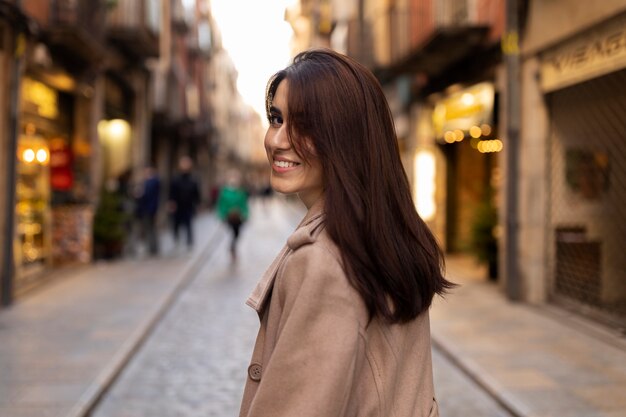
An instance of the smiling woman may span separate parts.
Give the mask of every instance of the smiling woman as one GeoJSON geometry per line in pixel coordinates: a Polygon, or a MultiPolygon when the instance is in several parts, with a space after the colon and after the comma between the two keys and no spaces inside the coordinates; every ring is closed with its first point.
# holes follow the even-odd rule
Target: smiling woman
{"type": "Polygon", "coordinates": [[[431,232],[415,210],[407,178],[403,170],[390,111],[380,85],[371,72],[353,59],[329,50],[309,50],[297,55],[293,63],[270,78],[266,95],[266,112],[269,124],[264,143],[271,168],[271,186],[280,193],[297,194],[308,209],[306,216],[256,287],[247,302],[262,318],[249,370],[239,417],[387,416],[406,417],[438,417],[438,408],[434,395],[428,310],[435,295],[444,293],[454,285],[442,276],[443,256],[431,232]]]}

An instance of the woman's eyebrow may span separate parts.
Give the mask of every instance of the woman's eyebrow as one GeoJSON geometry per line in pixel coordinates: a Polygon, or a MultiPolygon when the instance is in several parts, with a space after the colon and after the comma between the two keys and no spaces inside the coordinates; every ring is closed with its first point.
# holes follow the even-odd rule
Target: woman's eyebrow
{"type": "Polygon", "coordinates": [[[270,111],[271,113],[275,113],[279,115],[282,115],[282,113],[280,109],[272,105],[271,107],[270,105],[270,111]]]}

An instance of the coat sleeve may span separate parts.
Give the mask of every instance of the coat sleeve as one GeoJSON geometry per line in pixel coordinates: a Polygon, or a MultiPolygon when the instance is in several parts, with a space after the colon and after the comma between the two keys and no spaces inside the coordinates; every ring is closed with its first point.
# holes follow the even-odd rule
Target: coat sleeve
{"type": "Polygon", "coordinates": [[[355,371],[359,368],[358,358],[365,356],[358,352],[364,348],[361,332],[361,324],[364,308],[359,295],[349,284],[339,261],[324,248],[317,245],[307,245],[294,252],[287,260],[277,279],[274,292],[283,308],[275,347],[268,363],[264,364],[261,381],[247,417],[314,417],[343,417],[353,388],[355,371]]]}

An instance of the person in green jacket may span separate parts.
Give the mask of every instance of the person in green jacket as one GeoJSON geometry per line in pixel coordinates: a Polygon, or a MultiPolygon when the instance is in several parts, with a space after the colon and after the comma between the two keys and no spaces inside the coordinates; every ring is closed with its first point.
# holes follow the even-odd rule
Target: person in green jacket
{"type": "Polygon", "coordinates": [[[232,232],[232,238],[230,246],[231,259],[236,260],[237,256],[237,243],[239,236],[241,227],[248,218],[249,214],[248,201],[248,194],[245,189],[241,186],[241,175],[237,172],[229,172],[225,185],[220,189],[217,201],[217,213],[219,218],[227,223],[232,232]]]}

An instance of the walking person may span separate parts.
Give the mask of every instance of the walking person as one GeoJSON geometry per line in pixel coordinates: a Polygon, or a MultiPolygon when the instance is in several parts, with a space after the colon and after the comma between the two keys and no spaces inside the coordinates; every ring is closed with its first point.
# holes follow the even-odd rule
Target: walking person
{"type": "Polygon", "coordinates": [[[219,218],[225,222],[231,230],[232,234],[230,248],[231,258],[234,262],[237,258],[237,244],[241,227],[248,218],[249,214],[248,201],[248,194],[241,184],[241,175],[235,171],[231,171],[228,175],[226,182],[219,192],[217,200],[217,211],[219,218]]]}
{"type": "Polygon", "coordinates": [[[177,245],[179,241],[179,233],[181,228],[184,228],[186,232],[186,240],[187,248],[191,248],[194,242],[193,227],[193,219],[197,207],[200,201],[199,187],[197,181],[193,178],[192,173],[193,163],[190,157],[184,156],[179,159],[179,173],[172,181],[170,185],[169,200],[169,208],[172,214],[174,239],[177,245]]]}
{"type": "Polygon", "coordinates": [[[367,69],[352,59],[329,50],[311,50],[297,55],[292,65],[274,75],[269,82],[265,99],[269,125],[264,142],[271,169],[271,185],[276,192],[297,195],[309,211],[246,301],[260,315],[260,328],[250,364],[240,412],[241,417],[323,417],[364,416],[431,417],[439,416],[434,394],[428,309],[435,294],[442,294],[454,285],[442,277],[443,255],[434,237],[415,210],[407,178],[402,166],[390,111],[379,83],[367,69]]]}
{"type": "Polygon", "coordinates": [[[159,206],[161,185],[160,180],[154,167],[152,166],[146,166],[143,172],[143,180],[136,203],[136,215],[139,221],[140,225],[141,234],[147,246],[150,255],[157,255],[159,251],[158,235],[157,230],[157,224],[156,220],[159,206]]]}

